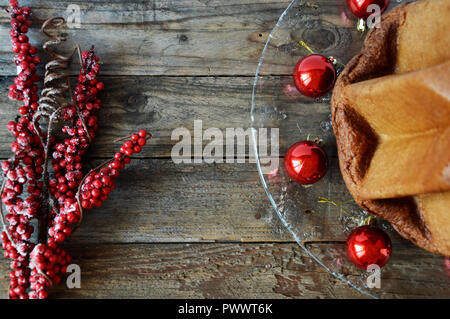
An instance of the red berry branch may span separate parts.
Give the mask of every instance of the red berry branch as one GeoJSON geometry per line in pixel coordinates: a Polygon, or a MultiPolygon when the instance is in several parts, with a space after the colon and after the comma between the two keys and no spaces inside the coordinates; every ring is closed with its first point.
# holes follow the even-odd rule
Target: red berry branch
{"type": "Polygon", "coordinates": [[[101,206],[104,201],[107,200],[109,193],[115,188],[114,181],[119,175],[121,170],[131,161],[130,156],[141,152],[143,146],[145,146],[148,138],[151,138],[151,134],[144,130],[140,130],[137,134],[133,134],[120,148],[120,152],[116,153],[113,159],[90,171],[83,180],[77,192],[77,198],[82,209],[89,210],[95,207],[101,206]]]}
{"type": "Polygon", "coordinates": [[[18,0],[10,0],[12,50],[15,54],[14,59],[19,74],[9,89],[9,98],[22,102],[17,120],[9,122],[7,128],[16,139],[11,145],[13,156],[1,164],[4,178],[0,191],[2,201],[6,208],[6,216],[0,204],[0,221],[3,227],[1,238],[5,257],[11,259],[11,264],[9,297],[14,299],[47,298],[49,286],[60,283],[72,258],[60,246],[81,222],[83,211],[101,206],[114,188],[114,181],[133,155],[140,152],[151,135],[143,129],[129,138],[111,160],[85,174],[83,172],[83,157],[93,140],[98,129],[97,113],[101,106],[101,100],[96,96],[105,86],[96,79],[100,71],[99,58],[95,54],[93,45],[90,50],[82,52],[78,45],[74,53],[78,52],[80,63],[80,75],[72,93],[68,68],[74,54],[63,56],[51,49],[67,39],[63,36],[52,34],[51,29],[58,29],[65,24],[64,19],[59,17],[46,20],[40,30],[51,39],[42,46],[51,60],[45,65],[44,86],[39,99],[37,82],[41,79],[36,73],[36,67],[40,62],[36,47],[31,46],[26,35],[31,24],[31,8],[18,6],[18,0]]]}

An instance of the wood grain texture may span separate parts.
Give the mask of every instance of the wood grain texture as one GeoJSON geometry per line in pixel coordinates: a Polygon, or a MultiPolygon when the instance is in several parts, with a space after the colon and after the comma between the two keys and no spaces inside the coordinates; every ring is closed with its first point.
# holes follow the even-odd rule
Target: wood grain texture
{"type": "Polygon", "coordinates": [[[130,243],[169,242],[223,242],[292,241],[291,237],[278,222],[262,188],[254,164],[185,164],[175,165],[171,160],[155,159],[134,160],[123,172],[117,181],[116,189],[102,207],[86,212],[82,225],[68,241],[75,243],[130,243]]]}
{"type": "MultiPolygon", "coordinates": [[[[144,1],[107,0],[79,1],[29,1],[20,2],[32,6],[37,14],[29,37],[37,45],[45,41],[36,28],[47,17],[65,15],[68,4],[77,4],[81,7],[82,29],[67,29],[70,39],[65,46],[67,50],[77,42],[85,48],[94,43],[103,62],[102,71],[106,89],[102,94],[103,108],[100,113],[100,131],[89,153],[89,166],[114,153],[116,146],[111,141],[143,127],[151,131],[154,137],[148,148],[122,174],[117,183],[117,189],[103,207],[87,212],[82,225],[66,243],[66,247],[82,268],[82,289],[68,290],[61,285],[55,288],[51,296],[55,298],[297,298],[365,297],[329,274],[302,251],[280,223],[264,193],[254,164],[174,164],[169,157],[176,140],[171,140],[171,132],[177,127],[185,127],[192,132],[194,120],[203,120],[203,128],[248,128],[253,76],[264,44],[279,15],[291,1],[277,0],[201,0],[166,0],[144,1]]],[[[310,133],[321,137],[328,146],[329,157],[335,156],[334,138],[330,130],[328,105],[282,90],[292,84],[291,70],[295,60],[306,52],[291,49],[300,38],[324,54],[332,50],[341,61],[347,61],[358,48],[352,41],[355,31],[352,23],[343,23],[341,17],[345,4],[340,0],[320,0],[318,9],[305,1],[304,13],[312,18],[316,27],[311,31],[287,33],[284,41],[272,44],[279,51],[290,55],[292,63],[282,64],[275,54],[266,56],[266,68],[262,69],[264,88],[257,102],[270,117],[273,127],[283,126],[283,134],[280,140],[280,154],[284,154],[288,146],[310,133]],[[312,106],[301,114],[295,106],[300,102],[312,106]],[[280,102],[275,108],[265,109],[276,98],[280,102]]],[[[392,235],[397,245],[395,260],[402,268],[386,274],[386,297],[449,297],[448,281],[428,280],[436,264],[436,257],[392,235]],[[423,269],[423,275],[397,276],[402,270],[423,269]]],[[[9,23],[4,6],[0,6],[0,157],[9,157],[11,137],[4,126],[17,115],[17,105],[7,100],[7,90],[15,73],[8,35],[9,23]]],[[[316,190],[337,200],[347,200],[345,192],[334,192],[329,183],[342,183],[337,165],[332,165],[329,173],[316,190]]],[[[337,224],[322,225],[324,233],[337,240],[343,240],[345,235],[337,224]]],[[[3,257],[0,261],[0,291],[7,290],[8,263],[3,257]]],[[[320,220],[338,213],[331,206],[321,211],[309,211],[320,220]]],[[[318,254],[338,248],[321,245],[318,254]]],[[[250,151],[246,148],[235,156],[248,157],[250,151]]],[[[355,277],[354,269],[347,269],[347,275],[355,277]]],[[[77,72],[75,63],[71,73],[77,72]]]]}
{"type": "MultiPolygon", "coordinates": [[[[148,245],[141,244],[125,245],[86,245],[72,244],[68,249],[81,269],[81,289],[68,289],[62,284],[54,288],[51,293],[52,298],[165,298],[169,297],[174,298],[364,298],[365,296],[329,274],[320,266],[309,258],[296,244],[282,243],[278,244],[233,244],[170,244],[148,245]]],[[[382,273],[381,284],[385,291],[384,297],[411,298],[449,298],[448,282],[425,280],[432,268],[427,267],[425,254],[415,256],[422,261],[423,276],[415,278],[400,278],[394,273],[382,273]]],[[[3,259],[0,263],[0,290],[5,291],[7,281],[7,264],[3,259]]],[[[409,255],[409,246],[395,252],[407,262],[409,255]]],[[[350,269],[344,272],[350,278],[355,279],[357,274],[350,269]]],[[[322,245],[322,249],[332,250],[335,248],[322,245]]]]}
{"type": "MultiPolygon", "coordinates": [[[[139,245],[72,245],[69,249],[82,270],[81,289],[66,289],[62,283],[51,292],[52,298],[165,298],[169,297],[174,298],[294,298],[359,297],[364,296],[355,290],[348,289],[346,285],[325,272],[322,268],[306,256],[299,247],[293,244],[256,244],[252,245],[232,244],[183,245],[179,244],[139,245]]],[[[5,291],[7,282],[7,264],[3,259],[0,263],[0,272],[2,276],[0,284],[0,291],[5,291]]]]}
{"type": "MultiPolygon", "coordinates": [[[[102,206],[85,213],[82,224],[70,238],[69,242],[88,244],[93,243],[133,243],[200,242],[204,243],[217,242],[293,242],[293,239],[282,224],[269,202],[263,188],[255,165],[250,163],[242,164],[175,164],[169,159],[140,159],[133,161],[122,173],[116,183],[116,189],[102,206]]],[[[325,178],[318,183],[310,195],[304,195],[303,187],[293,182],[290,186],[291,200],[298,201],[298,207],[291,212],[297,215],[305,229],[312,229],[320,233],[319,238],[336,241],[345,241],[350,228],[339,219],[342,214],[339,209],[331,205],[317,205],[317,194],[343,202],[349,195],[336,192],[337,183],[341,182],[339,167],[333,162],[325,178]]],[[[395,243],[405,242],[390,228],[389,234],[395,243]]],[[[92,167],[96,167],[99,161],[91,161],[92,167]]]]}
{"type": "MultiPolygon", "coordinates": [[[[152,75],[159,74],[170,75],[246,75],[253,76],[263,47],[270,32],[281,14],[290,2],[285,0],[233,0],[224,2],[217,0],[199,1],[185,0],[122,1],[97,0],[88,2],[67,0],[59,1],[23,1],[24,4],[31,4],[35,12],[35,24],[30,33],[33,43],[38,44],[44,40],[37,30],[40,22],[53,16],[67,16],[66,10],[69,4],[78,4],[81,10],[81,29],[67,29],[70,39],[67,44],[67,49],[78,42],[86,49],[95,43],[104,64],[104,74],[115,75],[152,75]]],[[[287,34],[286,40],[273,44],[281,50],[294,45],[300,38],[325,54],[329,51],[340,49],[340,59],[349,54],[348,47],[352,45],[352,38],[356,33],[352,23],[345,23],[339,17],[346,7],[341,0],[318,0],[320,10],[313,6],[305,6],[301,8],[303,14],[310,16],[313,21],[320,24],[316,31],[287,34]]],[[[12,75],[16,70],[10,62],[9,41],[8,36],[9,22],[7,14],[0,5],[0,75],[12,75]]],[[[292,64],[282,65],[277,57],[268,55],[266,61],[270,69],[269,74],[291,74],[292,64]]],[[[293,52],[292,60],[298,59],[299,52],[293,52]]]]}
{"type": "MultiPolygon", "coordinates": [[[[99,115],[99,132],[89,153],[89,157],[110,157],[114,154],[116,147],[112,142],[116,138],[128,136],[138,128],[146,128],[154,134],[150,147],[145,149],[139,156],[148,157],[170,157],[172,148],[181,139],[176,135],[172,140],[172,132],[177,128],[187,128],[193,139],[194,135],[194,120],[202,120],[203,131],[209,128],[219,128],[226,138],[226,128],[238,128],[249,129],[250,123],[251,93],[254,79],[245,77],[150,77],[138,76],[122,77],[106,77],[102,79],[105,83],[105,91],[100,94],[103,105],[99,115]]],[[[299,94],[285,94],[282,88],[292,83],[291,76],[264,76],[264,91],[258,94],[258,112],[256,116],[271,116],[270,120],[266,119],[264,123],[273,127],[280,127],[280,154],[284,154],[288,147],[300,139],[305,139],[310,134],[321,137],[326,145],[329,156],[336,156],[335,140],[331,127],[329,106],[324,103],[318,103],[299,94]],[[300,109],[298,103],[306,103],[308,107],[300,109]],[[275,99],[278,105],[270,105],[275,99]]],[[[10,101],[7,96],[9,86],[14,80],[10,77],[0,77],[0,116],[4,121],[0,128],[0,157],[10,157],[11,134],[6,129],[6,122],[16,117],[19,103],[10,101]]],[[[245,138],[244,153],[238,147],[243,144],[236,139],[235,156],[247,157],[253,154],[249,149],[249,138],[245,138]]],[[[210,140],[204,139],[202,143],[204,147],[210,140]]]]}

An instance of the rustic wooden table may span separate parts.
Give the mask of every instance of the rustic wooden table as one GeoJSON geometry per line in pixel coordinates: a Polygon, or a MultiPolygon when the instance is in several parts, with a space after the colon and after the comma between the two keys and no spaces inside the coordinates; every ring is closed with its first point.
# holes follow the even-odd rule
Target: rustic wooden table
{"type": "MultiPolygon", "coordinates": [[[[81,29],[68,29],[69,39],[67,48],[79,42],[84,49],[94,44],[103,62],[102,73],[106,89],[102,95],[104,106],[100,113],[100,127],[99,135],[90,151],[91,165],[112,156],[116,146],[111,140],[127,135],[138,128],[147,128],[155,135],[150,145],[119,178],[117,189],[105,205],[88,213],[81,227],[68,241],[66,247],[82,269],[82,289],[67,289],[62,284],[52,290],[53,298],[320,298],[365,297],[330,275],[303,252],[278,222],[263,190],[254,164],[174,164],[170,157],[171,148],[177,142],[171,140],[171,133],[177,126],[192,129],[194,119],[202,119],[204,127],[248,127],[252,84],[257,62],[269,33],[290,1],[276,0],[228,0],[167,0],[145,1],[105,0],[79,1],[65,0],[20,1],[33,7],[36,17],[30,36],[34,44],[42,43],[44,38],[38,31],[39,23],[50,17],[64,15],[69,4],[77,4],[81,9],[81,29]]],[[[5,124],[16,116],[17,104],[8,100],[7,91],[15,73],[8,35],[9,19],[2,0],[0,19],[0,158],[10,157],[9,145],[11,139],[5,124]]],[[[447,290],[438,283],[425,283],[411,290],[400,279],[390,278],[399,282],[390,294],[394,297],[441,297],[447,290]]],[[[3,257],[0,262],[0,291],[7,291],[9,264],[3,257]]],[[[322,5],[337,6],[341,0],[327,0],[322,5]]],[[[291,76],[284,71],[270,76],[278,77],[291,76]]],[[[424,252],[422,257],[425,263],[428,253],[424,252]]],[[[74,63],[73,74],[77,71],[74,63]]]]}

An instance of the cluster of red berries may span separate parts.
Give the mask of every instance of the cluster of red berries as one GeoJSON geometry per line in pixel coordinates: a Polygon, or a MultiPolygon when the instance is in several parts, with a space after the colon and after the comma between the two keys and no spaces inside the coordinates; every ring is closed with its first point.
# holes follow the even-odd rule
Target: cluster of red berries
{"type": "Polygon", "coordinates": [[[35,116],[39,106],[38,88],[34,83],[40,80],[36,72],[36,66],[40,61],[36,48],[31,46],[26,34],[30,25],[31,8],[19,7],[17,0],[10,1],[13,51],[16,55],[14,59],[20,73],[10,88],[9,97],[24,103],[19,109],[20,116],[17,122],[8,122],[8,129],[16,139],[11,145],[13,157],[1,164],[4,177],[1,198],[7,209],[7,214],[3,216],[2,212],[0,220],[4,226],[1,237],[5,257],[11,259],[10,286],[9,297],[14,299],[47,298],[49,286],[60,283],[72,258],[58,245],[72,234],[74,224],[79,223],[83,209],[89,209],[100,206],[114,188],[114,179],[119,176],[119,172],[131,160],[130,155],[140,152],[150,135],[143,129],[125,142],[109,165],[91,173],[83,179],[83,170],[82,158],[95,136],[98,126],[97,112],[102,104],[96,95],[105,88],[97,79],[100,70],[99,59],[94,52],[94,47],[81,53],[81,69],[77,84],[73,93],[73,104],[53,114],[61,122],[67,124],[61,128],[63,139],[58,141],[55,136],[48,136],[39,129],[40,116],[35,116]],[[37,245],[31,241],[35,230],[31,223],[33,219],[39,219],[38,228],[39,232],[37,245]],[[54,176],[49,180],[49,172],[44,168],[50,157],[54,176]],[[49,149],[45,152],[47,140],[49,149]],[[26,199],[21,197],[26,192],[26,199]]]}
{"type": "Polygon", "coordinates": [[[12,299],[29,299],[29,295],[28,295],[27,291],[30,286],[29,278],[30,278],[31,269],[27,267],[23,267],[12,270],[9,275],[10,280],[9,287],[9,297],[12,299]]]}
{"type": "Polygon", "coordinates": [[[39,97],[37,93],[38,87],[35,83],[40,81],[40,76],[36,74],[36,67],[41,61],[37,53],[37,48],[33,46],[29,43],[29,39],[26,34],[31,24],[30,16],[33,13],[29,7],[18,7],[18,1],[10,0],[11,12],[11,28],[10,33],[12,44],[12,50],[15,54],[14,61],[18,69],[18,76],[14,79],[14,84],[9,87],[9,97],[14,100],[23,101],[24,105],[19,108],[19,114],[24,115],[37,110],[39,97]]]}
{"type": "Polygon", "coordinates": [[[36,245],[30,256],[30,268],[32,269],[30,273],[30,286],[32,290],[28,296],[32,299],[45,299],[48,295],[47,289],[53,284],[59,284],[62,280],[61,275],[66,274],[68,266],[72,260],[71,256],[67,254],[65,250],[61,249],[54,241],[49,241],[48,245],[42,244],[36,245]]]}
{"type": "Polygon", "coordinates": [[[88,51],[81,52],[82,66],[74,92],[74,104],[64,109],[63,118],[69,124],[62,128],[62,132],[66,137],[63,142],[52,144],[52,162],[54,177],[49,183],[50,191],[57,202],[57,206],[51,212],[51,217],[49,221],[49,236],[57,242],[63,242],[72,232],[70,225],[78,222],[80,218],[80,210],[77,204],[76,194],[80,183],[83,177],[82,168],[82,158],[94,137],[98,127],[96,114],[101,105],[101,100],[97,98],[97,93],[105,88],[103,83],[96,80],[100,70],[99,59],[92,48],[88,51]]]}
{"type": "Polygon", "coordinates": [[[36,73],[36,65],[40,63],[40,59],[36,55],[37,49],[29,44],[29,40],[26,34],[30,25],[31,8],[27,7],[19,7],[17,1],[10,1],[12,50],[15,54],[14,61],[18,68],[18,75],[9,89],[9,97],[15,100],[22,101],[24,105],[19,108],[20,118],[15,122],[9,122],[7,128],[16,139],[11,145],[11,149],[14,154],[12,158],[2,163],[2,169],[5,180],[1,198],[8,212],[4,218],[9,225],[3,229],[1,236],[5,257],[11,259],[10,288],[9,294],[11,298],[27,298],[27,290],[30,286],[29,280],[31,271],[29,264],[30,253],[35,246],[30,240],[35,229],[30,221],[37,218],[42,201],[41,194],[43,187],[42,177],[44,160],[44,150],[40,136],[36,133],[37,128],[33,122],[33,116],[38,107],[38,87],[34,83],[39,81],[39,77],[36,73]],[[25,199],[21,197],[26,192],[25,199]]]}
{"type": "Polygon", "coordinates": [[[147,140],[151,135],[144,130],[140,130],[137,134],[133,134],[130,139],[125,142],[121,147],[119,152],[115,154],[114,159],[109,162],[108,166],[92,172],[86,177],[81,187],[81,204],[82,208],[87,210],[101,206],[104,201],[107,200],[109,193],[115,188],[114,181],[119,175],[120,171],[124,168],[126,164],[130,163],[130,156],[135,153],[140,153],[147,140]]]}

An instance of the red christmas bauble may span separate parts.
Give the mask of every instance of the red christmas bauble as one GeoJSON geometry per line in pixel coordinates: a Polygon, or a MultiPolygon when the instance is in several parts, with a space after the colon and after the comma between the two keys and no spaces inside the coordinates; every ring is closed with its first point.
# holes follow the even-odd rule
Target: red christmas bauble
{"type": "Polygon", "coordinates": [[[445,257],[444,260],[444,271],[447,275],[448,276],[450,277],[450,257],[445,257]]]}
{"type": "Polygon", "coordinates": [[[326,153],[321,146],[314,142],[310,141],[302,141],[291,146],[285,156],[285,167],[288,174],[295,181],[303,185],[313,184],[322,178],[326,174],[328,166],[328,158],[326,153]]]}
{"type": "Polygon", "coordinates": [[[373,11],[367,12],[369,5],[374,4],[379,6],[380,8],[380,14],[384,12],[388,6],[389,4],[389,0],[347,0],[347,5],[350,10],[355,16],[359,18],[366,19],[372,14],[373,14],[373,11]]]}
{"type": "Polygon", "coordinates": [[[351,261],[359,268],[366,270],[369,265],[376,264],[380,267],[383,267],[389,259],[392,253],[392,246],[390,238],[385,232],[378,228],[373,226],[360,226],[351,232],[351,233],[348,237],[346,244],[346,248],[347,254],[351,261]]]}
{"type": "Polygon", "coordinates": [[[336,78],[336,71],[331,61],[327,57],[317,54],[312,54],[299,60],[295,67],[293,75],[296,88],[304,95],[310,97],[318,97],[326,93],[333,88],[336,78]]]}

